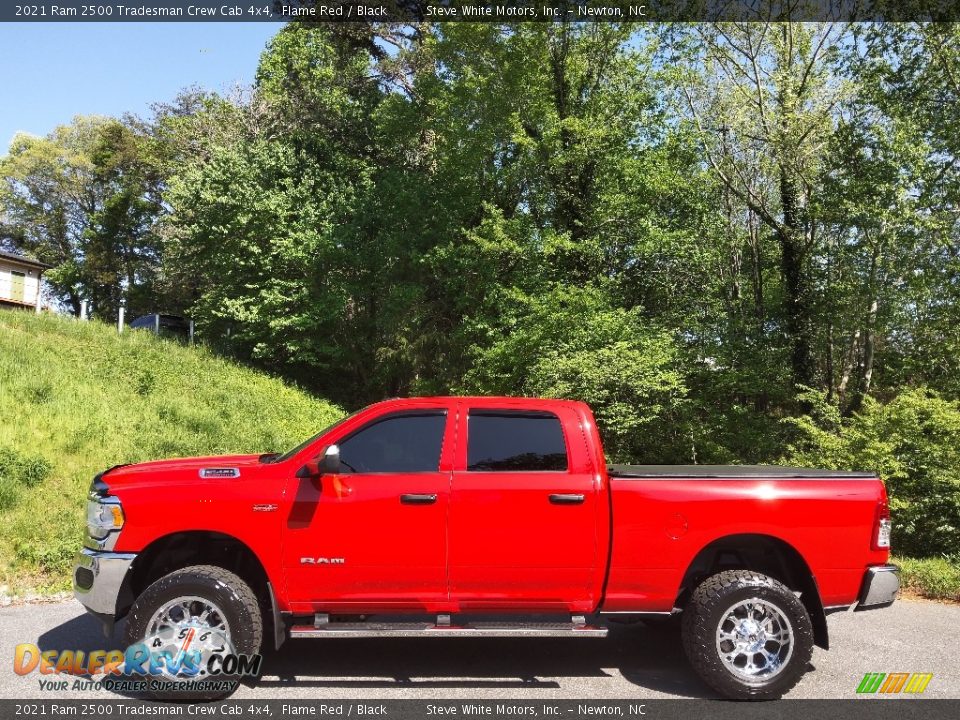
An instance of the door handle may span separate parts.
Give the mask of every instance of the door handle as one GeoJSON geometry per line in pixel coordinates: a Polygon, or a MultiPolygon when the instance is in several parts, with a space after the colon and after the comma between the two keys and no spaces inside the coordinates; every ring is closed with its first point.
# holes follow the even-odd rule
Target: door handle
{"type": "Polygon", "coordinates": [[[437,494],[425,494],[409,493],[400,495],[400,500],[402,504],[419,505],[434,504],[437,499],[437,494]]]}
{"type": "Polygon", "coordinates": [[[582,504],[585,500],[585,494],[550,494],[549,499],[550,503],[554,504],[563,505],[582,504]]]}

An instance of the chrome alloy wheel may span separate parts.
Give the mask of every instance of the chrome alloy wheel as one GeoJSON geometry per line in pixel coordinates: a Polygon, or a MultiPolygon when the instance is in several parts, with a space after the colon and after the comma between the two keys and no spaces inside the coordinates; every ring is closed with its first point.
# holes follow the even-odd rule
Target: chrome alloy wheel
{"type": "Polygon", "coordinates": [[[763,684],[780,673],[790,661],[794,646],[794,630],[788,618],[778,606],[759,598],[750,598],[738,602],[727,609],[719,622],[716,635],[717,651],[726,669],[745,684],[763,684]]]}
{"type": "Polygon", "coordinates": [[[151,652],[161,654],[175,662],[181,662],[190,652],[194,658],[199,658],[199,664],[178,671],[165,667],[162,675],[171,679],[190,679],[207,675],[207,664],[211,656],[218,653],[234,653],[229,630],[223,611],[214,603],[207,599],[196,596],[177,597],[163,605],[153,614],[148,623],[144,643],[151,652]]]}

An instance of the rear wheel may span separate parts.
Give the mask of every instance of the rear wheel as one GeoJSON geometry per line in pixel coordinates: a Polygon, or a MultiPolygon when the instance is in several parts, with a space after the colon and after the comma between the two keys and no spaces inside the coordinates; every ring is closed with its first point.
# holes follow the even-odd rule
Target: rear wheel
{"type": "Polygon", "coordinates": [[[253,655],[259,652],[262,639],[262,618],[259,605],[251,588],[235,574],[215,566],[192,566],[170,573],[150,585],[135,601],[128,616],[124,640],[127,647],[142,643],[152,653],[165,655],[168,660],[161,663],[161,674],[146,677],[149,683],[163,684],[163,689],[149,692],[155,697],[170,700],[215,700],[229,696],[241,677],[219,673],[220,666],[217,661],[210,665],[211,657],[232,654],[253,655]],[[186,664],[180,664],[189,655],[186,664]]]}
{"type": "Polygon", "coordinates": [[[813,640],[812,623],[805,607],[789,588],[773,578],[750,571],[738,570],[722,572],[707,579],[695,590],[683,614],[682,631],[684,650],[697,673],[716,691],[727,698],[758,700],[778,698],[797,684],[806,670],[812,656],[813,640]]]}

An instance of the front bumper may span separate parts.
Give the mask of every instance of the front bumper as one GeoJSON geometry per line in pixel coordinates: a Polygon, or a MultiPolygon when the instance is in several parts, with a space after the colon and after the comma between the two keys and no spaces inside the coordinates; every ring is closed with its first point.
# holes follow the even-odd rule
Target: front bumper
{"type": "Polygon", "coordinates": [[[895,565],[890,565],[873,566],[866,569],[856,610],[862,610],[886,607],[894,602],[898,594],[900,587],[899,567],[895,565]]]}
{"type": "Polygon", "coordinates": [[[73,574],[74,595],[88,611],[95,615],[111,628],[120,604],[124,580],[136,554],[94,550],[84,547],[75,558],[73,574]]]}

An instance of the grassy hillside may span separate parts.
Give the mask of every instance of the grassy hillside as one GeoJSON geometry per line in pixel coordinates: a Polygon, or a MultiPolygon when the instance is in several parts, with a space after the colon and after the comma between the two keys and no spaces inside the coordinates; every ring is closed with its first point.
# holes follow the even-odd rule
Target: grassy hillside
{"type": "Polygon", "coordinates": [[[107,324],[0,310],[0,583],[15,591],[68,589],[71,558],[82,542],[85,494],[95,473],[118,463],[203,454],[279,451],[285,450],[344,414],[338,407],[311,397],[274,379],[217,357],[203,349],[161,340],[146,332],[127,332],[120,336],[107,324]]]}

